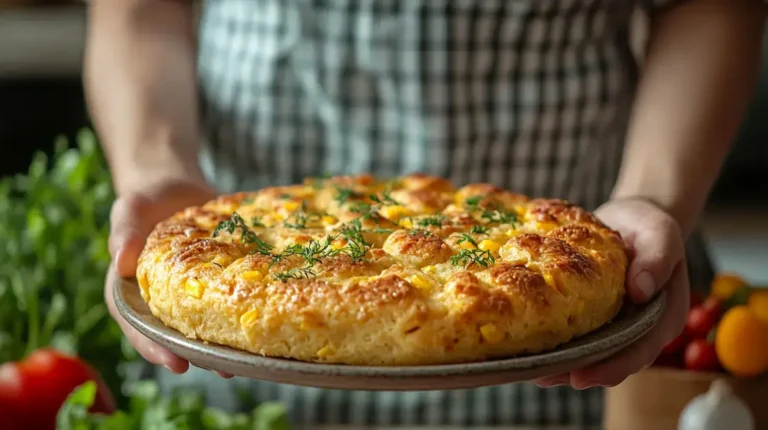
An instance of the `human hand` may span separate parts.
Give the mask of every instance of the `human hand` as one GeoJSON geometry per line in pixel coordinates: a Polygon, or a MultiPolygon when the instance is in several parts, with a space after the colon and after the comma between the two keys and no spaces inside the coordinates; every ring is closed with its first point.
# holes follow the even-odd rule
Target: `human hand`
{"type": "MultiPolygon", "coordinates": [[[[112,290],[117,277],[134,277],[138,259],[146,239],[156,224],[186,207],[202,204],[216,197],[215,191],[201,180],[158,178],[148,177],[139,182],[141,186],[132,187],[120,195],[113,205],[110,217],[111,227],[109,241],[109,250],[112,257],[112,264],[108,272],[105,287],[105,299],[110,313],[117,322],[133,347],[148,361],[154,364],[163,366],[175,373],[183,373],[188,370],[189,362],[171,353],[145,337],[124,320],[116,310],[112,290]]],[[[232,377],[230,375],[219,373],[222,377],[232,377]]]]}
{"type": "Polygon", "coordinates": [[[626,281],[628,296],[634,303],[644,303],[662,289],[667,292],[667,304],[659,323],[637,342],[604,361],[590,367],[566,374],[542,378],[535,381],[539,386],[546,387],[561,385],[569,385],[577,389],[584,389],[598,386],[609,387],[620,384],[629,376],[651,365],[659,355],[663,347],[682,332],[689,304],[690,288],[687,271],[683,235],[677,222],[661,208],[651,202],[638,198],[614,200],[607,202],[595,211],[596,216],[607,225],[620,233],[628,248],[630,261],[626,281]]]}

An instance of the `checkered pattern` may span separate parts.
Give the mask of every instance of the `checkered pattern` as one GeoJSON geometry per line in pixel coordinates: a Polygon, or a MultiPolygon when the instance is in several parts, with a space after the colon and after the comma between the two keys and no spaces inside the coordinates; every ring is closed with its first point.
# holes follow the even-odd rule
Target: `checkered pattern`
{"type": "MultiPolygon", "coordinates": [[[[203,6],[199,52],[200,85],[207,142],[202,163],[208,175],[224,192],[293,183],[315,174],[368,172],[382,176],[418,171],[448,177],[456,184],[485,181],[529,195],[564,198],[593,209],[607,199],[618,173],[636,72],[629,45],[628,20],[638,1],[614,0],[208,0],[203,6]]],[[[599,423],[602,404],[601,390],[574,391],[564,388],[541,390],[528,383],[465,391],[393,394],[328,391],[252,382],[251,389],[260,400],[278,398],[290,404],[296,422],[329,423],[530,424],[599,423]]],[[[700,239],[690,246],[691,274],[699,285],[707,285],[710,274],[700,239]]],[[[669,0],[651,0],[655,7],[669,0]]]]}

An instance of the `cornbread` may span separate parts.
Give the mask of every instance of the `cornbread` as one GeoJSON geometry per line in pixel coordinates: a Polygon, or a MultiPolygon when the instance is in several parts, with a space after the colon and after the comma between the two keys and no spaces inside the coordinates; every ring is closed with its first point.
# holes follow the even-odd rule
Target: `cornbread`
{"type": "Polygon", "coordinates": [[[546,351],[608,323],[618,313],[625,295],[624,279],[628,262],[621,237],[583,209],[561,200],[533,199],[486,184],[471,184],[457,188],[443,178],[413,174],[384,181],[367,175],[318,178],[300,184],[222,196],[202,206],[185,209],[157,225],[146,242],[136,273],[142,296],[155,316],[187,337],[225,345],[256,354],[315,362],[367,365],[419,365],[468,362],[546,351]]]}

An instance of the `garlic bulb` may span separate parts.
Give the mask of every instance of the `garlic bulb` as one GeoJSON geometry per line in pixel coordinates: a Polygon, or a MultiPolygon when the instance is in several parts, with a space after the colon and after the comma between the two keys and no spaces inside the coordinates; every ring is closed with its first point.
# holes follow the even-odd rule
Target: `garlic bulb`
{"type": "Polygon", "coordinates": [[[744,402],[732,393],[730,385],[723,380],[716,380],[710,386],[708,392],[698,396],[691,400],[682,412],[678,424],[678,430],[755,430],[754,419],[751,412],[744,402]]]}

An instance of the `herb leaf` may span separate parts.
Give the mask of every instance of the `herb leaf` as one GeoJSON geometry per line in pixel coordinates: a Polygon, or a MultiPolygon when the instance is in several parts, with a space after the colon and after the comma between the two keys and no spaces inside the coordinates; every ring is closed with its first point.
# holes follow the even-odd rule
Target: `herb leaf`
{"type": "Polygon", "coordinates": [[[217,226],[213,232],[212,237],[217,237],[223,230],[233,235],[239,228],[241,232],[241,243],[244,245],[255,244],[257,253],[266,255],[270,255],[273,247],[261,239],[252,231],[249,228],[241,216],[235,212],[234,212],[229,220],[223,221],[217,226]]]}

